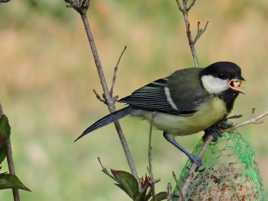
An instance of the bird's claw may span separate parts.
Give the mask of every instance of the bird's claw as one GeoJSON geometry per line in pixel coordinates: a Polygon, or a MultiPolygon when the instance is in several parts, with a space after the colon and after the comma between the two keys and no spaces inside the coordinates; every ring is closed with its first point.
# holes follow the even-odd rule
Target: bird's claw
{"type": "Polygon", "coordinates": [[[213,142],[215,142],[219,139],[218,138],[222,137],[222,129],[218,126],[215,126],[211,127],[205,130],[205,135],[203,137],[204,142],[206,140],[208,136],[212,136],[213,138],[213,142]]]}
{"type": "Polygon", "coordinates": [[[216,142],[221,136],[222,138],[222,130],[219,129],[219,128],[215,128],[217,129],[214,129],[210,131],[213,138],[213,140],[211,141],[216,142]]]}
{"type": "Polygon", "coordinates": [[[203,137],[204,142],[206,140],[208,136],[212,136],[213,138],[213,142],[215,142],[219,139],[218,138],[222,137],[222,135],[224,131],[225,130],[233,127],[233,123],[227,121],[227,119],[226,119],[222,121],[221,121],[214,125],[209,128],[208,127],[205,131],[205,135],[203,137]]]}
{"type": "Polygon", "coordinates": [[[225,121],[222,121],[217,124],[217,128],[221,130],[229,129],[229,128],[233,127],[233,123],[226,121],[228,120],[223,120],[225,121]]]}

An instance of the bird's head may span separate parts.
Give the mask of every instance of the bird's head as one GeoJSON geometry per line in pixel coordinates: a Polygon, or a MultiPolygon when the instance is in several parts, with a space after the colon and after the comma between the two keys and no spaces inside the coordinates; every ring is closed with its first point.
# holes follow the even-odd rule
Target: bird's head
{"type": "Polygon", "coordinates": [[[234,63],[230,62],[216,62],[203,69],[201,72],[201,81],[203,85],[204,88],[211,94],[220,94],[228,90],[230,90],[238,94],[239,93],[244,93],[242,89],[241,88],[241,82],[245,80],[242,76],[240,67],[234,63]]]}

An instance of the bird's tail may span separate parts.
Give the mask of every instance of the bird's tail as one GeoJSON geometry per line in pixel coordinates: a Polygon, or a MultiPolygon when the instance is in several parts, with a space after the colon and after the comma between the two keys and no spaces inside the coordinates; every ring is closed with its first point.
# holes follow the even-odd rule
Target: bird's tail
{"type": "Polygon", "coordinates": [[[125,108],[118,110],[112,113],[105,116],[97,121],[91,125],[85,130],[83,132],[78,138],[76,138],[74,142],[78,141],[79,139],[93,131],[97,129],[105,126],[109,124],[126,116],[130,113],[132,109],[129,107],[125,107],[125,108]]]}

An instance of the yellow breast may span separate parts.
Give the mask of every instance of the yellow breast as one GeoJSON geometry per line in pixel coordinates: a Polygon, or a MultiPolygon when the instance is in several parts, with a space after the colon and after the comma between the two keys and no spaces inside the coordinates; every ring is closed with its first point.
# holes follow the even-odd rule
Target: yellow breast
{"type": "Polygon", "coordinates": [[[200,106],[194,114],[188,115],[179,115],[181,116],[174,115],[168,115],[170,114],[156,112],[153,116],[151,112],[145,112],[143,115],[147,120],[152,121],[155,126],[160,129],[167,131],[176,135],[186,135],[195,133],[203,130],[211,126],[217,122],[223,119],[227,112],[225,104],[220,98],[214,97],[204,104],[200,105],[200,106]]]}

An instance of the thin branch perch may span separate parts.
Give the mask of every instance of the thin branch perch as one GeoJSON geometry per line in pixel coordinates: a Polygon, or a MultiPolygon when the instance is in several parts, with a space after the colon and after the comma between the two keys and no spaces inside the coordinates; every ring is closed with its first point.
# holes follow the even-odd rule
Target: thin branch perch
{"type": "MultiPolygon", "coordinates": [[[[114,112],[116,109],[115,107],[113,98],[110,93],[107,82],[105,77],[102,63],[99,56],[98,50],[96,46],[95,41],[88,18],[87,17],[87,12],[90,2],[90,0],[65,0],[69,7],[71,7],[79,13],[82,20],[87,37],[89,45],[91,49],[91,52],[93,56],[97,70],[101,86],[102,86],[104,96],[107,103],[107,106],[110,112],[114,112]]],[[[131,153],[122,129],[118,121],[115,121],[114,124],[118,135],[125,154],[129,167],[133,175],[138,179],[138,176],[134,160],[131,153]]]]}
{"type": "Polygon", "coordinates": [[[238,128],[243,127],[247,125],[254,124],[259,124],[264,122],[262,120],[268,116],[268,111],[265,112],[259,115],[249,119],[243,122],[238,123],[234,125],[234,126],[230,128],[225,130],[226,131],[232,131],[238,128]]]}

